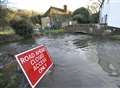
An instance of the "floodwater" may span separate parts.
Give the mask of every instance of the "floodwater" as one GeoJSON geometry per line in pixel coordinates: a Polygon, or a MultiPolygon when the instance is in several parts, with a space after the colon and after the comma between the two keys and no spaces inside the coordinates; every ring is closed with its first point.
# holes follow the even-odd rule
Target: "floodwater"
{"type": "Polygon", "coordinates": [[[9,83],[11,79],[11,74],[14,78],[13,74],[15,74],[17,79],[16,78],[17,81],[12,84],[12,87],[5,87],[5,85],[0,84],[0,88],[30,88],[30,87],[26,79],[20,69],[18,65],[12,55],[14,55],[21,52],[32,48],[40,44],[44,44],[47,48],[50,55],[51,56],[55,66],[54,67],[51,71],[49,71],[47,75],[42,79],[36,87],[37,88],[120,88],[120,40],[114,40],[106,38],[81,34],[61,34],[51,35],[50,33],[50,35],[38,38],[35,39],[35,41],[29,40],[19,42],[15,42],[10,44],[2,45],[0,47],[0,69],[5,69],[4,65],[6,65],[10,63],[12,64],[16,64],[18,66],[14,69],[10,68],[8,74],[9,74],[6,79],[4,76],[4,80],[8,80],[9,83]]]}

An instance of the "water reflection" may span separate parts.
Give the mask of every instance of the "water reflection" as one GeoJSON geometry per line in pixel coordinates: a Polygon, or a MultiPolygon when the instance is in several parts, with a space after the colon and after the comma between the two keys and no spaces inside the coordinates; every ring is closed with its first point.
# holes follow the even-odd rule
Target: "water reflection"
{"type": "MultiPolygon", "coordinates": [[[[117,88],[116,85],[119,86],[120,80],[119,75],[120,77],[120,45],[119,41],[115,41],[107,39],[97,38],[92,36],[79,34],[67,34],[53,35],[49,34],[48,36],[41,37],[36,39],[35,41],[31,40],[27,40],[23,41],[0,46],[0,65],[3,66],[3,64],[10,63],[8,62],[12,61],[16,59],[9,56],[10,55],[14,55],[16,54],[32,48],[40,44],[44,44],[47,48],[51,57],[52,57],[55,65],[55,70],[45,76],[37,86],[36,88],[117,88]],[[4,55],[6,56],[8,55],[5,59],[4,55]],[[107,73],[109,75],[106,75],[106,71],[107,73]]],[[[19,86],[13,87],[10,88],[30,88],[26,79],[21,71],[16,62],[13,63],[17,65],[17,66],[13,66],[8,69],[10,72],[9,74],[8,71],[5,71],[5,74],[8,73],[10,78],[8,81],[9,83],[12,79],[11,78],[15,76],[19,81],[16,81],[14,86],[17,84],[19,86]]],[[[6,78],[5,77],[4,81],[8,79],[6,78]]],[[[1,88],[1,84],[0,83],[0,86],[1,88]]],[[[4,87],[2,87],[2,88],[6,88],[4,87]]],[[[1,68],[0,71],[1,73],[1,68]]]]}
{"type": "Polygon", "coordinates": [[[97,48],[99,60],[98,64],[99,63],[103,69],[104,70],[110,74],[108,75],[115,76],[120,76],[120,45],[119,41],[109,40],[107,40],[103,42],[99,42],[97,45],[97,48]]]}
{"type": "Polygon", "coordinates": [[[73,44],[79,48],[83,50],[85,50],[85,52],[84,52],[87,57],[87,59],[92,61],[91,59],[95,57],[97,58],[94,58],[99,60],[97,60],[98,62],[98,63],[103,69],[105,71],[111,76],[118,76],[116,77],[120,76],[120,41],[107,39],[97,38],[97,39],[93,37],[94,38],[89,38],[77,39],[73,40],[73,44]],[[90,56],[92,57],[89,57],[90,56]]]}
{"type": "Polygon", "coordinates": [[[88,46],[88,39],[84,40],[80,40],[78,39],[76,40],[75,40],[73,44],[74,44],[78,47],[76,48],[83,48],[88,46]]]}
{"type": "MultiPolygon", "coordinates": [[[[98,63],[104,71],[108,73],[109,76],[114,77],[113,80],[114,78],[114,82],[119,88],[120,84],[119,86],[120,80],[120,42],[119,40],[115,40],[99,38],[94,38],[94,37],[91,39],[83,39],[85,40],[78,39],[74,41],[76,42],[72,43],[78,47],[76,48],[79,48],[86,51],[82,52],[85,53],[85,57],[86,56],[88,60],[92,61],[94,63],[98,63]]],[[[79,51],[81,52],[80,49],[79,51]]]]}

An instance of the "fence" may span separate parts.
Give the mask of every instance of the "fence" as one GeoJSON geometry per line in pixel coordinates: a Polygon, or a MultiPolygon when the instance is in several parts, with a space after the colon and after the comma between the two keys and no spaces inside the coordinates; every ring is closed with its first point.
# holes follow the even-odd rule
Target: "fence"
{"type": "Polygon", "coordinates": [[[78,24],[74,25],[71,25],[64,27],[65,32],[79,32],[83,33],[96,34],[102,34],[105,30],[105,26],[104,25],[94,24],[78,24]]]}

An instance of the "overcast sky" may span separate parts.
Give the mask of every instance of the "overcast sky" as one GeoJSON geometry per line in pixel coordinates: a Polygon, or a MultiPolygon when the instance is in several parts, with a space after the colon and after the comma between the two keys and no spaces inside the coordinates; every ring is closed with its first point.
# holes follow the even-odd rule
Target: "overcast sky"
{"type": "Polygon", "coordinates": [[[87,6],[89,2],[89,0],[7,0],[10,2],[10,6],[13,7],[15,7],[23,9],[33,10],[41,12],[45,12],[47,10],[49,10],[47,9],[51,6],[54,6],[59,8],[63,8],[63,5],[67,5],[69,10],[72,11],[73,11],[78,8],[83,6],[86,7],[87,7],[87,6]]]}

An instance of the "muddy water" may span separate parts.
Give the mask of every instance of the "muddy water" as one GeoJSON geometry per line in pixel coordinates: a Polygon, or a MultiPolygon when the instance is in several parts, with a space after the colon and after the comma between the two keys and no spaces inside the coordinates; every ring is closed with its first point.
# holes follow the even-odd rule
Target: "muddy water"
{"type": "MultiPolygon", "coordinates": [[[[38,38],[35,41],[29,40],[3,45],[0,46],[0,69],[5,69],[4,65],[11,63],[12,64],[17,64],[13,57],[14,54],[19,53],[26,50],[36,46],[40,44],[44,44],[47,48],[49,53],[52,58],[55,65],[54,69],[45,76],[40,82],[37,86],[36,88],[119,88],[120,86],[120,41],[97,37],[96,36],[92,36],[80,34],[61,34],[59,35],[49,35],[44,37],[38,38]]],[[[10,77],[2,77],[5,79],[2,79],[3,81],[8,80],[8,83],[14,77],[17,81],[12,84],[13,85],[7,88],[30,88],[26,79],[21,71],[17,65],[14,70],[12,66],[8,69],[12,72],[8,72],[9,76],[10,77]],[[16,84],[18,85],[16,87],[15,83],[16,84]]],[[[5,85],[0,84],[0,85],[4,86],[0,88],[5,88],[5,85]]],[[[6,85],[8,85],[7,82],[6,85]]]]}

